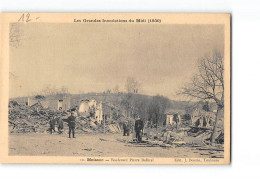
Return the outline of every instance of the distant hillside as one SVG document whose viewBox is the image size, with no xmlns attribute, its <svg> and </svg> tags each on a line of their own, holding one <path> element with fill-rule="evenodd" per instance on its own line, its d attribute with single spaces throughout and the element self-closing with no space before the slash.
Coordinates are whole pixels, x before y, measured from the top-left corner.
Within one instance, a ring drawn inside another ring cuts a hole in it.
<svg viewBox="0 0 260 179">
<path fill-rule="evenodd" d="M 185 110 L 188 106 L 192 106 L 196 103 L 195 102 L 185 101 L 179 101 L 171 100 L 172 104 L 172 108 L 176 109 Z"/>
<path fill-rule="evenodd" d="M 68 94 L 67 97 L 68 95 L 71 99 L 71 106 L 78 106 L 81 100 L 84 99 L 94 99 L 98 102 L 102 102 L 104 104 L 109 104 L 110 106 L 114 106 L 118 108 L 122 108 L 121 104 L 120 103 L 123 98 L 126 94 L 124 93 L 88 93 L 86 94 Z M 171 106 L 169 110 L 176 111 L 176 110 L 185 111 L 186 108 L 189 107 L 193 106 L 197 103 L 196 102 L 186 101 L 180 101 L 170 100 L 171 102 Z M 29 96 L 27 97 L 12 98 L 9 100 L 13 100 L 16 101 L 20 104 L 25 104 L 25 102 L 27 102 L 28 97 L 33 98 L 35 97 L 33 96 Z M 136 98 L 140 98 L 150 100 L 154 97 L 152 96 L 141 94 L 133 94 Z M 44 96 L 47 98 L 52 97 L 53 99 L 53 96 Z M 209 105 L 214 108 L 216 107 L 212 104 Z M 57 97 L 57 101 L 58 99 L 60 97 Z"/>
</svg>

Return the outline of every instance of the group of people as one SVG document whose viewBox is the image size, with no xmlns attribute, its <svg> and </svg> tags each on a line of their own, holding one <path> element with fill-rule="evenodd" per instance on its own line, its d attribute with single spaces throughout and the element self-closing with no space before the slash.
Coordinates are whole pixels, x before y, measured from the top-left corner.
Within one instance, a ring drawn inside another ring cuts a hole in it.
<svg viewBox="0 0 260 179">
<path fill-rule="evenodd" d="M 57 131 L 55 130 L 56 122 L 58 125 L 58 133 L 61 134 L 62 134 L 64 126 L 63 121 L 61 118 L 54 118 L 52 114 L 51 114 L 49 123 L 50 125 L 50 133 L 52 134 Z"/>
<path fill-rule="evenodd" d="M 137 141 L 138 142 L 142 142 L 142 138 L 144 125 L 143 121 L 140 118 L 140 116 L 138 116 L 135 121 L 134 129 L 135 133 L 135 137 Z M 129 121 L 127 121 L 127 122 L 123 124 L 123 136 L 129 136 L 130 134 L 130 132 L 131 126 Z"/>
<path fill-rule="evenodd" d="M 55 128 L 57 123 L 58 127 L 58 133 L 61 134 L 63 133 L 64 126 L 64 122 L 62 118 L 54 118 L 53 114 L 51 114 L 50 117 L 50 123 L 49 121 L 50 127 L 50 133 L 53 134 L 53 132 L 56 132 Z M 136 136 L 135 135 L 137 142 L 142 142 L 142 138 L 144 125 L 143 121 L 141 120 L 139 116 L 138 116 L 135 121 L 134 129 Z M 75 138 L 75 134 L 76 120 L 75 111 L 71 111 L 71 115 L 69 116 L 67 120 L 69 129 L 69 138 L 73 137 L 74 138 Z M 123 135 L 125 136 L 129 136 L 130 134 L 130 123 L 128 122 L 123 124 Z"/>
<path fill-rule="evenodd" d="M 56 132 L 55 127 L 57 122 L 58 128 L 58 133 L 61 134 L 63 133 L 64 125 L 63 119 L 61 118 L 54 118 L 53 114 L 51 114 L 50 117 L 50 133 L 53 134 L 53 132 Z M 69 138 L 71 138 L 71 133 L 72 135 L 72 137 L 75 138 L 75 129 L 76 123 L 75 125 L 76 120 L 75 113 L 74 111 L 71 111 L 71 115 L 69 116 L 67 120 L 69 129 Z"/>
</svg>

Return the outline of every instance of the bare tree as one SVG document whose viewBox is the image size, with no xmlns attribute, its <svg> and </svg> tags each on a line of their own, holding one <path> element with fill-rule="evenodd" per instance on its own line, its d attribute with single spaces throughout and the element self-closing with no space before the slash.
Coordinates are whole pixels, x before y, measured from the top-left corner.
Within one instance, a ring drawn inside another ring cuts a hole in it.
<svg viewBox="0 0 260 179">
<path fill-rule="evenodd" d="M 215 141 L 218 122 L 219 116 L 221 111 L 224 107 L 224 79 L 223 75 L 224 71 L 223 56 L 220 52 L 215 52 L 212 58 L 206 57 L 200 59 L 198 67 L 199 67 L 199 73 L 193 77 L 192 81 L 188 84 L 181 90 L 181 94 L 195 98 L 200 99 L 198 100 L 214 101 L 217 105 L 217 112 L 211 137 L 211 144 Z"/>
<path fill-rule="evenodd" d="M 119 91 L 119 85 L 116 85 L 113 90 L 114 93 L 118 93 Z"/>
<path fill-rule="evenodd" d="M 132 77 L 128 77 L 126 81 L 126 83 L 125 87 L 127 92 L 130 93 L 138 93 L 139 87 L 140 87 L 140 83 L 137 82 L 139 81 L 137 81 Z"/>
<path fill-rule="evenodd" d="M 59 92 L 58 90 L 58 93 L 64 94 L 68 94 L 69 92 L 68 88 L 64 86 L 62 86 Z"/>
<path fill-rule="evenodd" d="M 69 93 L 68 87 L 67 89 L 65 86 L 63 86 L 59 89 L 54 86 L 55 87 L 53 87 L 49 85 L 50 86 L 47 86 L 39 93 L 42 94 L 46 96 L 54 96 L 54 95 L 58 97 L 62 98 L 68 95 Z"/>
<path fill-rule="evenodd" d="M 124 107 L 126 110 L 126 116 L 130 117 L 134 117 L 135 116 L 135 112 L 134 108 L 135 108 L 134 102 L 135 100 L 134 95 L 136 93 L 138 93 L 138 88 L 140 87 L 140 83 L 132 77 L 128 77 L 126 80 L 125 88 L 127 92 L 123 97 L 121 101 L 121 103 Z"/>
<path fill-rule="evenodd" d="M 158 126 L 162 126 L 164 122 L 165 118 L 165 112 L 168 107 L 170 107 L 170 100 L 168 98 L 161 96 L 158 95 L 153 97 L 148 107 L 148 117 L 151 123 L 156 125 L 156 128 L 158 128 Z"/>
<path fill-rule="evenodd" d="M 46 96 L 52 95 L 56 95 L 57 91 L 56 87 L 51 87 L 53 86 L 49 85 L 45 87 L 45 89 L 44 87 L 40 93 Z"/>
</svg>

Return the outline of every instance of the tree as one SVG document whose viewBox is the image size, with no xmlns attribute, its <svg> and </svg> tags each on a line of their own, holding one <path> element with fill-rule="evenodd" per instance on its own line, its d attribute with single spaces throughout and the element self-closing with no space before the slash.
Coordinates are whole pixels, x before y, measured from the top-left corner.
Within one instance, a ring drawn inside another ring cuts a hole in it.
<svg viewBox="0 0 260 179">
<path fill-rule="evenodd" d="M 126 81 L 125 87 L 127 92 L 130 93 L 138 93 L 139 87 L 140 87 L 140 83 L 137 81 L 132 77 L 128 77 Z"/>
<path fill-rule="evenodd" d="M 203 110 L 208 112 L 209 111 L 210 111 L 209 103 L 210 102 L 206 101 L 203 106 L 202 108 Z"/>
<path fill-rule="evenodd" d="M 137 112 L 135 110 L 135 100 L 134 96 L 138 91 L 138 89 L 140 85 L 134 78 L 130 77 L 128 77 L 126 81 L 125 88 L 127 92 L 123 97 L 121 103 L 124 107 L 126 111 L 126 116 L 131 117 L 135 117 L 135 116 Z"/>
<path fill-rule="evenodd" d="M 133 107 L 134 115 L 139 115 L 141 119 L 145 121 L 148 120 L 148 112 L 147 114 L 149 103 L 149 98 L 148 98 L 145 96 L 136 94 L 136 95 L 133 96 L 133 100 L 132 100 L 131 104 Z"/>
<path fill-rule="evenodd" d="M 61 97 L 65 96 L 69 94 L 69 92 L 68 88 L 67 88 L 63 86 L 59 89 L 54 86 L 49 85 L 45 87 L 45 89 L 44 87 L 40 93 L 46 96 L 52 95 L 56 95 L 60 97 Z"/>
<path fill-rule="evenodd" d="M 142 95 L 129 93 L 125 93 L 127 94 L 122 95 L 121 105 L 123 106 L 126 112 L 126 116 L 128 117 L 132 117 L 133 118 L 137 117 L 137 115 L 139 115 L 141 119 L 146 121 L 148 118 L 148 112 L 147 114 L 148 108 L 150 101 L 149 97 Z"/>
<path fill-rule="evenodd" d="M 157 95 L 152 98 L 152 100 L 149 105 L 148 109 L 148 113 L 149 119 L 151 123 L 156 125 L 156 129 L 159 125 L 162 125 L 164 121 L 165 117 L 165 113 L 166 109 L 170 106 L 170 102 L 168 98 L 161 96 Z"/>
<path fill-rule="evenodd" d="M 40 100 L 45 99 L 45 96 L 41 95 L 37 95 L 36 94 L 35 99 Z"/>
<path fill-rule="evenodd" d="M 118 114 L 115 110 L 112 114 L 112 119 L 114 120 L 118 120 L 120 117 L 119 112 Z"/>
<path fill-rule="evenodd" d="M 215 52 L 211 58 L 207 57 L 205 57 L 199 60 L 199 66 L 198 64 L 199 72 L 199 73 L 193 77 L 190 83 L 185 86 L 184 87 L 181 91 L 180 93 L 184 95 L 188 96 L 201 100 L 214 101 L 217 105 L 217 112 L 211 136 L 211 142 L 212 144 L 215 140 L 218 121 L 221 111 L 224 107 L 224 74 L 224 70 L 223 55 L 219 52 Z"/>
<path fill-rule="evenodd" d="M 116 85 L 113 90 L 114 93 L 119 93 L 119 85 Z"/>
<path fill-rule="evenodd" d="M 46 96 L 53 95 L 55 95 L 57 93 L 57 89 L 54 87 L 52 87 L 49 85 L 47 86 L 43 89 L 41 93 Z"/>
<path fill-rule="evenodd" d="M 121 105 L 125 108 L 126 112 L 126 116 L 128 117 L 132 116 L 130 115 L 131 113 L 131 106 L 132 94 L 130 93 L 123 95 L 121 102 Z"/>
<path fill-rule="evenodd" d="M 60 90 L 59 92 L 58 90 L 58 93 L 63 94 L 65 95 L 69 93 L 68 87 L 67 89 L 65 86 L 62 86 Z"/>
</svg>

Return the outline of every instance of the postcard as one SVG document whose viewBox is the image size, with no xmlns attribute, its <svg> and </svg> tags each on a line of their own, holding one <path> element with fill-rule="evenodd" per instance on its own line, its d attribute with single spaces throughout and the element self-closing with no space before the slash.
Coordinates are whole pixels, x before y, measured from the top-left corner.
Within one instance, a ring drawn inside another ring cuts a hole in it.
<svg viewBox="0 0 260 179">
<path fill-rule="evenodd" d="M 0 163 L 101 164 L 156 165 L 160 164 L 175 165 L 217 165 L 230 164 L 230 146 L 231 136 L 230 132 L 231 112 L 230 104 L 231 88 L 230 14 L 192 13 L 5 13 L 0 13 L 1 24 L 0 97 Z"/>
</svg>

